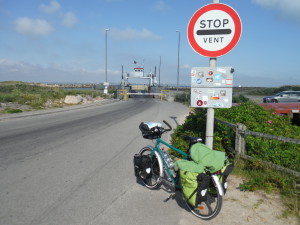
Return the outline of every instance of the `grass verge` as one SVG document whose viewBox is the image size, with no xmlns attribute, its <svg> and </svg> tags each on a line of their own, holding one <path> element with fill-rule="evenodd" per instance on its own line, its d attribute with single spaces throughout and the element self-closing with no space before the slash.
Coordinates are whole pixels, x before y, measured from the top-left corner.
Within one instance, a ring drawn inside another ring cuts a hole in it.
<svg viewBox="0 0 300 225">
<path fill-rule="evenodd" d="M 245 161 L 241 159 L 237 161 L 236 166 L 232 173 L 243 178 L 243 183 L 240 184 L 240 189 L 243 191 L 253 191 L 262 190 L 269 194 L 280 194 L 283 204 L 287 207 L 282 210 L 282 217 L 295 216 L 300 219 L 299 207 L 299 203 L 300 191 L 296 183 L 300 181 L 296 177 L 286 174 L 282 172 L 273 170 L 265 166 L 254 166 L 253 162 Z"/>
<path fill-rule="evenodd" d="M 10 82 L 0 82 L 0 103 L 7 103 L 11 102 L 16 103 L 23 105 L 27 105 L 35 109 L 44 109 L 46 101 L 57 101 L 63 99 L 68 95 L 76 95 L 89 96 L 93 98 L 99 96 L 103 98 L 107 98 L 107 95 L 105 95 L 98 90 L 79 90 L 81 89 L 66 90 L 62 88 L 45 87 L 35 84 L 15 82 L 16 83 Z M 20 109 L 14 109 L 11 107 L 3 111 L 9 113 L 14 113 L 21 112 Z"/>
</svg>

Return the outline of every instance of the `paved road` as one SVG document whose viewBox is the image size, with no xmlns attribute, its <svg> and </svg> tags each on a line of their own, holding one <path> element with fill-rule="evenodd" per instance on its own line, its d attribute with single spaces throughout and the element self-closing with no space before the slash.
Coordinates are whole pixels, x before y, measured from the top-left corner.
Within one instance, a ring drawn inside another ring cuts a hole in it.
<svg viewBox="0 0 300 225">
<path fill-rule="evenodd" d="M 188 111 L 187 107 L 177 103 L 161 102 L 151 99 L 137 99 L 126 102 L 121 102 L 69 111 L 5 120 L 0 121 L 0 225 L 30 224 L 35 225 L 74 225 L 78 224 L 83 225 L 95 224 L 108 225 L 120 224 L 124 225 L 161 224 L 193 224 L 200 221 L 186 210 L 180 199 L 163 202 L 169 195 L 165 187 L 157 191 L 152 191 L 137 183 L 133 172 L 132 157 L 141 147 L 151 143 L 151 141 L 142 139 L 138 126 L 141 121 L 157 121 L 168 120 L 174 128 Z"/>
</svg>

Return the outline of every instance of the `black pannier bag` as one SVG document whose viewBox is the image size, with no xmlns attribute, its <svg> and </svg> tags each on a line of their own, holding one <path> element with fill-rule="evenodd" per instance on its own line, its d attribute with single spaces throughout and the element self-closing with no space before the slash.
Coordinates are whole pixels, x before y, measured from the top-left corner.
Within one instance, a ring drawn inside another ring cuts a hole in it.
<svg viewBox="0 0 300 225">
<path fill-rule="evenodd" d="M 196 203 L 199 204 L 207 200 L 207 194 L 210 183 L 210 176 L 204 173 L 202 173 L 198 175 L 197 179 L 198 183 L 197 192 Z"/>
<path fill-rule="evenodd" d="M 143 122 L 139 125 L 139 129 L 141 130 L 143 138 L 148 139 L 155 139 L 160 138 L 163 132 L 162 131 L 163 128 L 159 126 L 153 126 L 152 128 L 151 124 L 149 127 L 149 123 L 145 123 Z"/>
<path fill-rule="evenodd" d="M 195 206 L 196 206 L 207 200 L 207 194 L 210 183 L 210 176 L 204 173 L 199 173 L 187 171 L 184 171 L 180 170 L 180 179 L 183 191 L 183 195 L 190 205 Z"/>
<path fill-rule="evenodd" d="M 143 179 L 148 179 L 152 177 L 152 165 L 151 161 L 152 161 L 150 156 L 146 155 L 135 154 L 133 159 L 135 176 L 137 177 L 141 177 Z"/>
<path fill-rule="evenodd" d="M 224 193 L 225 194 L 227 190 L 228 185 L 227 182 L 227 178 L 231 172 L 232 172 L 234 168 L 234 164 L 228 164 L 230 163 L 226 164 L 222 170 L 221 169 L 221 173 L 222 174 L 218 175 L 221 183 L 223 187 Z"/>
</svg>

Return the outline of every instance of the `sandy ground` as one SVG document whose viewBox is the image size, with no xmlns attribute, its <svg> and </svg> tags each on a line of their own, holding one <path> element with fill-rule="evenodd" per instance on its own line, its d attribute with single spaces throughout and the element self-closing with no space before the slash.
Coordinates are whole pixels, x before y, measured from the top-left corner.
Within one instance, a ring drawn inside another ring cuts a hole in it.
<svg viewBox="0 0 300 225">
<path fill-rule="evenodd" d="M 288 224 L 293 225 L 300 224 L 300 221 L 296 218 L 291 216 L 286 219 L 282 217 L 285 207 L 282 203 L 279 195 L 273 194 L 267 194 L 261 191 L 249 192 L 244 192 L 239 189 L 239 185 L 243 182 L 241 178 L 233 175 L 230 175 L 228 179 L 229 188 L 225 195 L 222 210 L 222 219 L 225 221 L 231 221 L 222 224 L 263 224 L 277 225 Z M 218 224 L 216 223 L 208 223 L 211 224 Z"/>
<path fill-rule="evenodd" d="M 239 190 L 239 184 L 242 183 L 242 179 L 231 174 L 228 178 L 229 187 L 226 194 L 223 198 L 223 203 L 221 211 L 217 216 L 211 220 L 207 221 L 199 219 L 193 215 L 186 215 L 190 212 L 188 212 L 175 224 L 182 225 L 251 225 L 295 225 L 299 225 L 300 223 L 299 219 L 291 216 L 287 218 L 283 218 L 282 215 L 285 209 L 278 195 L 268 195 L 263 192 L 258 191 L 254 192 L 244 192 Z"/>
</svg>

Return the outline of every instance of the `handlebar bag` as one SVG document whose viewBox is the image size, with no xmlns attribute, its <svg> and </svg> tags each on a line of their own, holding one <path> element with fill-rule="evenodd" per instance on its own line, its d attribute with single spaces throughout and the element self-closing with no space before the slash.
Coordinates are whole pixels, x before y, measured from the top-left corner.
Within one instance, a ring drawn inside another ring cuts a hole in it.
<svg viewBox="0 0 300 225">
<path fill-rule="evenodd" d="M 143 122 L 139 125 L 139 129 L 141 130 L 143 138 L 148 139 L 155 139 L 160 138 L 163 132 L 162 131 L 163 128 L 162 128 L 160 123 L 143 123 Z"/>
</svg>

